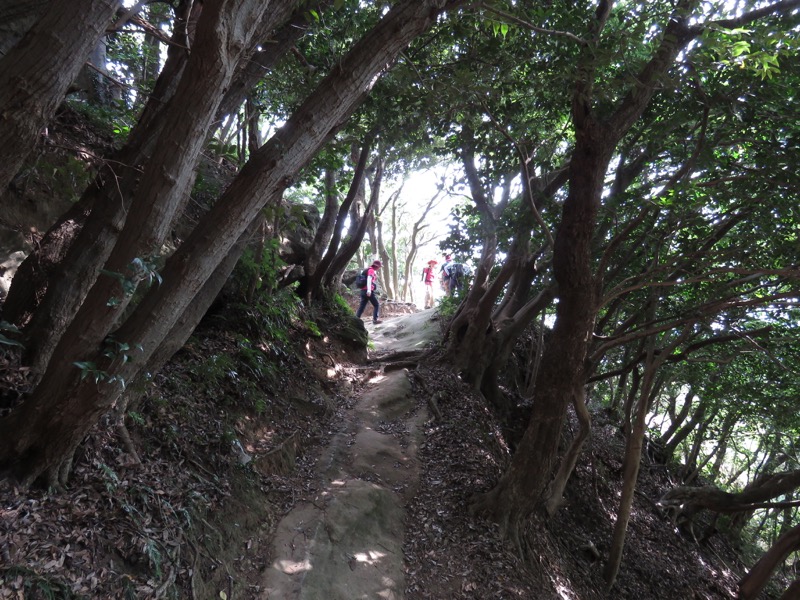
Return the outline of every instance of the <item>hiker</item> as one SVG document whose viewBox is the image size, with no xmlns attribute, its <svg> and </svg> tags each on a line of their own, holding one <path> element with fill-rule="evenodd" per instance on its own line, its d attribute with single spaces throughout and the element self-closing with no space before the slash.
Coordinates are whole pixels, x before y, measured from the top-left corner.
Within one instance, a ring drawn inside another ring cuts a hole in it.
<svg viewBox="0 0 800 600">
<path fill-rule="evenodd" d="M 455 293 L 463 288 L 464 281 L 463 280 L 466 273 L 464 267 L 461 263 L 453 262 L 449 265 L 448 271 L 449 273 L 449 292 L 452 297 Z"/>
<path fill-rule="evenodd" d="M 434 302 L 433 283 L 436 277 L 434 271 L 434 267 L 439 262 L 435 260 L 428 261 L 428 266 L 422 270 L 422 280 L 425 285 L 425 309 L 433 308 Z"/>
<path fill-rule="evenodd" d="M 440 270 L 441 286 L 442 290 L 448 295 L 450 294 L 450 272 L 449 268 L 452 263 L 452 256 L 448 254 L 445 257 L 445 262 Z"/>
<path fill-rule="evenodd" d="M 366 280 L 364 287 L 361 288 L 361 302 L 356 314 L 357 318 L 361 318 L 367 303 L 370 302 L 373 306 L 373 323 L 378 324 L 383 322 L 379 317 L 380 306 L 376 291 L 377 287 L 377 275 L 376 271 L 382 267 L 381 261 L 377 259 L 373 261 L 372 265 L 365 270 Z"/>
</svg>

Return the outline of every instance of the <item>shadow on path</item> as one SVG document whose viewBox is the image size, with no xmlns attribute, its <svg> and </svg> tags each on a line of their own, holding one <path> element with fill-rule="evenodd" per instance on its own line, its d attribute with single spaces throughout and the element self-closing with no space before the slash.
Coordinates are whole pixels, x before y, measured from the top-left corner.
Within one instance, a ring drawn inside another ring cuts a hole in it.
<svg viewBox="0 0 800 600">
<path fill-rule="evenodd" d="M 419 483 L 419 466 L 415 455 L 422 436 L 421 426 L 428 417 L 426 410 L 417 409 L 406 369 L 383 374 L 373 371 L 364 391 L 318 460 L 317 469 L 320 479 L 320 491 L 312 502 L 301 502 L 278 523 L 271 554 L 271 564 L 265 569 L 259 599 L 306 599 L 347 600 L 380 598 L 389 600 L 403 598 L 405 587 L 403 557 L 405 505 L 416 494 Z M 391 319 L 370 329 L 376 353 L 420 349 L 435 339 L 439 332 L 438 324 L 430 321 L 433 311 L 429 310 Z"/>
</svg>

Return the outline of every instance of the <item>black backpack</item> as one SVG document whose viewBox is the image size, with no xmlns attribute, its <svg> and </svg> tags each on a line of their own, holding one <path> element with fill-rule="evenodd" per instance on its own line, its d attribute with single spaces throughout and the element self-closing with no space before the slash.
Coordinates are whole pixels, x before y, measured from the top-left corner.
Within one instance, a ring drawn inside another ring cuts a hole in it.
<svg viewBox="0 0 800 600">
<path fill-rule="evenodd" d="M 367 285 L 367 268 L 365 270 L 358 274 L 356 278 L 355 283 L 356 288 L 361 289 L 365 289 Z"/>
<path fill-rule="evenodd" d="M 450 266 L 449 272 L 451 277 L 459 278 L 464 275 L 464 266 L 459 263 L 455 263 Z"/>
</svg>

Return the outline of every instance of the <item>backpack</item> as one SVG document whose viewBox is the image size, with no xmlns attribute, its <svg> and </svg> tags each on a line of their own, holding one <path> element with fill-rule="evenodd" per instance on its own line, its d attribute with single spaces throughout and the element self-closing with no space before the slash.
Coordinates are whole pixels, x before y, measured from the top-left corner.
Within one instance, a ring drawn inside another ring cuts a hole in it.
<svg viewBox="0 0 800 600">
<path fill-rule="evenodd" d="M 361 289 L 365 289 L 367 285 L 367 268 L 360 273 L 356 276 L 355 284 L 356 288 Z"/>
<path fill-rule="evenodd" d="M 454 263 L 450 266 L 449 271 L 450 277 L 454 277 L 457 278 L 461 277 L 465 274 L 464 265 L 458 263 Z"/>
</svg>

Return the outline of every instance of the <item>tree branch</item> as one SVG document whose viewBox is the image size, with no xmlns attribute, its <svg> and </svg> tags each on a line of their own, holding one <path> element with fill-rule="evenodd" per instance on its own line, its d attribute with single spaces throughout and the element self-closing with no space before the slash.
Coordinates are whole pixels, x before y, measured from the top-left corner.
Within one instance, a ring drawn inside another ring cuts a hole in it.
<svg viewBox="0 0 800 600">
<path fill-rule="evenodd" d="M 583 46 L 589 45 L 587 41 L 569 32 L 548 29 L 539 27 L 514 15 L 494 7 L 490 6 L 483 2 L 478 3 L 465 6 L 465 8 L 481 8 L 513 23 L 536 33 L 558 37 L 563 37 L 575 42 Z"/>
</svg>

